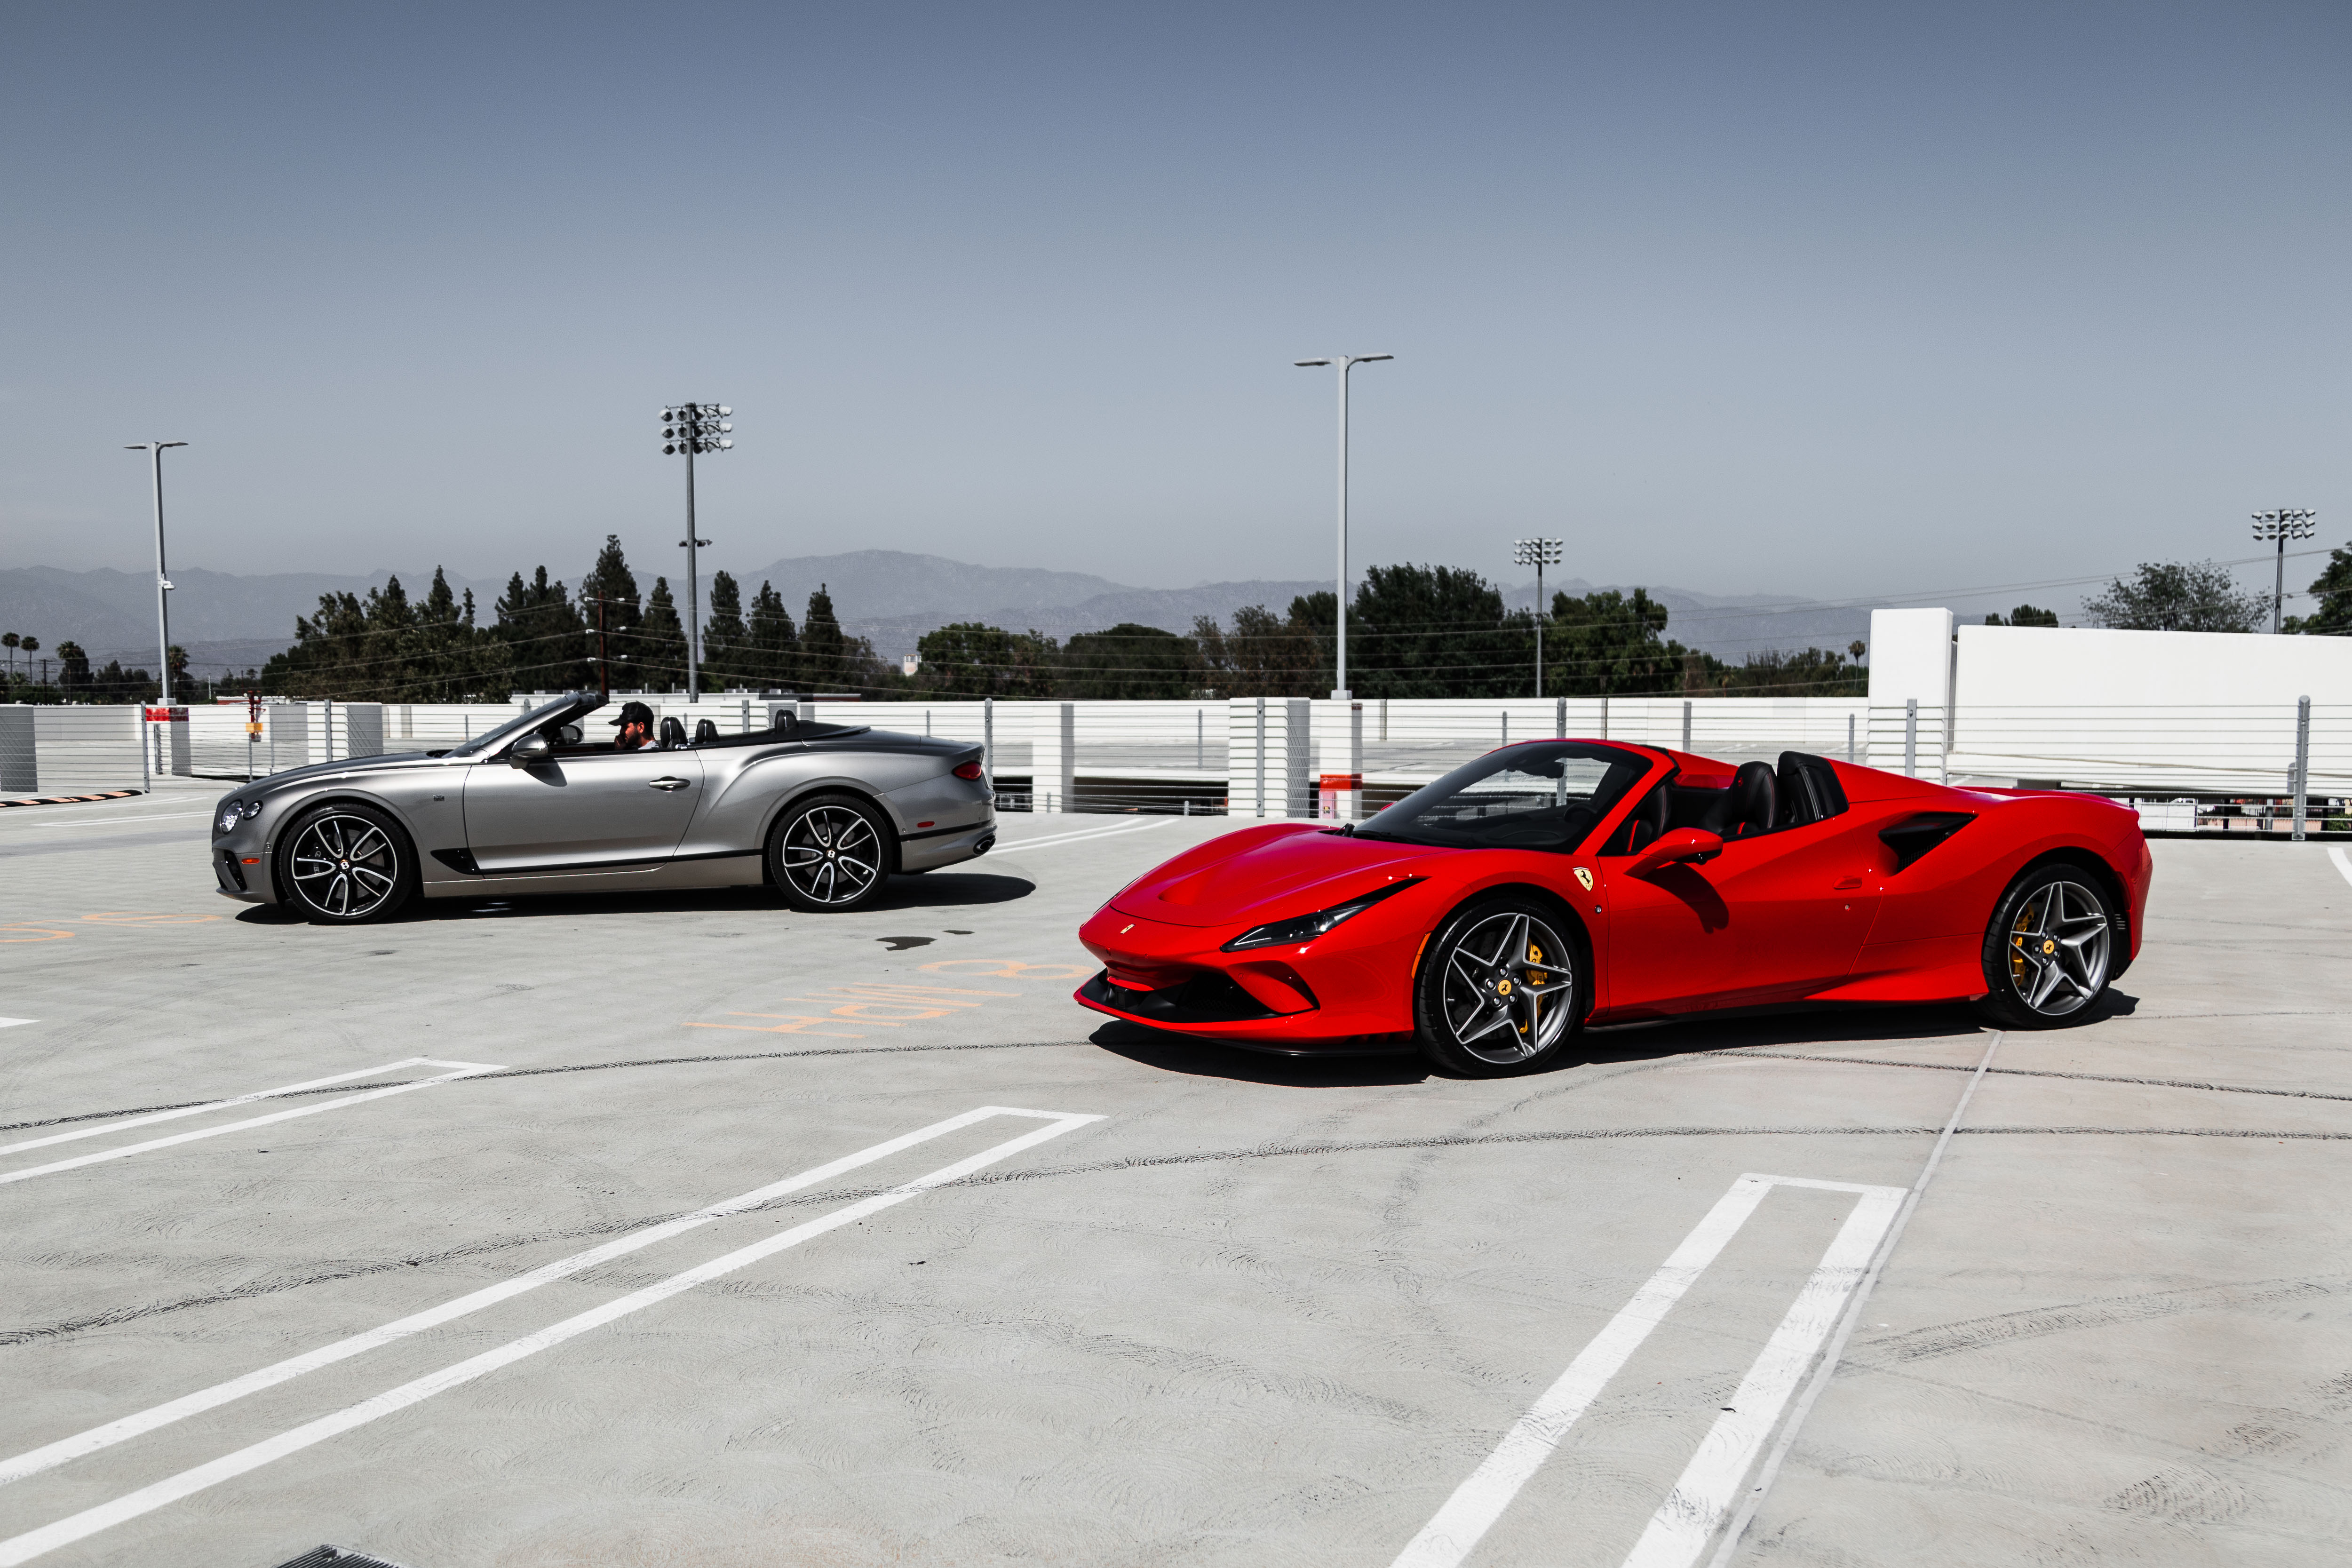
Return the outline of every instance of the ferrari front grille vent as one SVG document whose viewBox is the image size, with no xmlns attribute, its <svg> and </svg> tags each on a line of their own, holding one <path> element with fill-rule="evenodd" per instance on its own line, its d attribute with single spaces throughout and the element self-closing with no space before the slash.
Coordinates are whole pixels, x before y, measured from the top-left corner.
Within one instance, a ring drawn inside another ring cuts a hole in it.
<svg viewBox="0 0 2352 1568">
<path fill-rule="evenodd" d="M 1895 855 L 1895 871 L 1899 874 L 1974 819 L 1971 814 L 1951 813 L 1922 813 L 1883 829 L 1878 836 Z"/>
</svg>

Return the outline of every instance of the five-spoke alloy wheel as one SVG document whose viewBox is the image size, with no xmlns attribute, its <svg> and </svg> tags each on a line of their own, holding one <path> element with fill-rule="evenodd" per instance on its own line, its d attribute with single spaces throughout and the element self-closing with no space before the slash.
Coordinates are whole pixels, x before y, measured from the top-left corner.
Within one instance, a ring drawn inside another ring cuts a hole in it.
<svg viewBox="0 0 2352 1568">
<path fill-rule="evenodd" d="M 768 852 L 771 876 L 789 901 L 799 909 L 840 913 L 865 905 L 881 890 L 893 862 L 888 827 L 866 804 L 848 795 L 818 795 L 790 806 L 772 835 Z"/>
<path fill-rule="evenodd" d="M 1993 1019 L 2008 1027 L 2033 1028 L 2056 1026 L 2084 1016 L 2111 978 L 2115 924 L 2109 899 L 2092 874 L 2075 865 L 2058 863 L 2032 868 L 2012 884 L 1997 907 L 1984 942 L 1983 962 L 1989 990 L 1982 1007 Z"/>
<path fill-rule="evenodd" d="M 390 917 L 406 902 L 414 888 L 415 869 L 405 836 L 386 815 L 368 806 L 352 804 L 323 805 L 299 819 L 286 837 L 278 858 L 278 887 L 282 900 L 314 923 L 362 924 Z"/>
<path fill-rule="evenodd" d="M 1580 933 L 1570 934 L 1557 912 L 1529 899 L 1504 896 L 1476 900 L 1447 917 L 1426 947 L 1413 989 L 1416 1035 L 1423 1053 L 1444 1070 L 1475 1077 L 1496 1077 L 1538 1069 L 1553 1059 L 1580 1024 L 1587 1003 Z"/>
</svg>

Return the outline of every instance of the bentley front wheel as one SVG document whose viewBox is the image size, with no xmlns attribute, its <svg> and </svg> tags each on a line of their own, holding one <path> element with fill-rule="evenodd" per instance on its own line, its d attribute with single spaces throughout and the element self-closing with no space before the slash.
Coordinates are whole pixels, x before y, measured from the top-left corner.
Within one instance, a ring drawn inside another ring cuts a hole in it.
<svg viewBox="0 0 2352 1568">
<path fill-rule="evenodd" d="M 385 814 L 372 807 L 354 804 L 323 806 L 300 818 L 286 837 L 278 865 L 278 887 L 284 900 L 316 924 L 359 924 L 387 919 L 405 903 L 413 891 L 415 871 L 405 834 Z"/>
<path fill-rule="evenodd" d="M 1531 900 L 1507 896 L 1479 900 L 1450 915 L 1426 945 L 1413 987 L 1416 1036 L 1424 1056 L 1445 1071 L 1471 1077 L 1496 1077 L 1538 1070 L 1557 1058 L 1580 1023 L 1588 993 L 1580 933 L 1572 933 L 1557 912 Z"/>
</svg>

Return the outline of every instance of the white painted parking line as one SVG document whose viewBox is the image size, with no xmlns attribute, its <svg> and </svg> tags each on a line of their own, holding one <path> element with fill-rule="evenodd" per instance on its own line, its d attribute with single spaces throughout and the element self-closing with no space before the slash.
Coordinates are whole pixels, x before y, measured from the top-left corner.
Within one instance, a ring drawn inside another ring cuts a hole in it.
<svg viewBox="0 0 2352 1568">
<path fill-rule="evenodd" d="M 2328 850 L 2329 856 L 2336 867 L 2348 882 L 2352 882 L 2352 857 L 2348 857 L 2345 848 L 2340 846 L 2329 846 Z"/>
<path fill-rule="evenodd" d="M 1719 1416 L 1625 1561 L 1625 1568 L 1690 1568 L 1730 1511 L 1735 1495 L 1806 1371 L 1836 1324 L 1907 1194 L 1900 1187 L 1863 1188 L 1863 1194 L 1780 1323 L 1733 1395 L 1733 1404 Z"/>
<path fill-rule="evenodd" d="M 1007 853 L 1018 850 L 1147 831 L 1166 826 L 1176 818 L 1163 817 L 1153 821 L 1109 827 L 1063 832 L 1025 839 L 1003 839 L 996 847 L 996 853 Z"/>
<path fill-rule="evenodd" d="M 1749 1217 L 1773 1185 L 1786 1185 L 1858 1194 L 1863 1197 L 1749 1374 L 1749 1383 L 1767 1371 L 1768 1381 L 1819 1317 L 1821 1328 L 1787 1379 L 1790 1389 L 1828 1331 L 1906 1194 L 1903 1189 L 1748 1173 L 1738 1179 L 1622 1310 L 1615 1314 L 1392 1563 L 1392 1568 L 1455 1568 L 1485 1535 L 1607 1384 Z M 1851 1238 L 1866 1231 L 1869 1239 L 1857 1262 L 1845 1263 Z M 1728 1484 L 1735 1487 L 1753 1458 L 1752 1447 Z M 1770 1409 L 1774 1420 L 1788 1394 L 1784 1387 Z M 1720 1507 L 1708 1521 L 1709 1531 L 1721 1516 Z M 1753 1437 L 1760 1445 L 1769 1421 Z"/>
<path fill-rule="evenodd" d="M 0 1147 L 0 1154 L 101 1134 L 137 1125 L 194 1114 L 415 1065 L 453 1069 L 412 1082 L 386 1086 L 242 1121 L 93 1152 L 23 1170 L 0 1173 L 0 1185 L 15 1182 L 316 1114 L 466 1078 L 503 1070 L 499 1064 L 478 1064 L 415 1058 L 361 1071 L 275 1089 L 205 1105 L 154 1113 Z"/>
<path fill-rule="evenodd" d="M 27 1025 L 38 1022 L 35 1019 L 16 1017 L 0 1017 L 0 1028 Z"/>
<path fill-rule="evenodd" d="M 961 1178 L 1102 1117 L 1086 1113 L 1065 1113 L 1002 1107 L 983 1107 L 798 1176 L 668 1225 L 664 1236 L 759 1202 L 961 1127 L 998 1116 L 1036 1119 L 1048 1123 L 883 1193 L 863 1199 L 493 1349 L 129 1494 L 0 1542 L 0 1568 L 8 1568 L 100 1532 L 485 1375 L 499 1369 L 764 1258 Z M 196 1404 L 138 1429 L 142 1431 L 251 1391 L 242 1379 L 218 1387 L 236 1390 L 206 1404 Z M 377 1338 L 417 1320 L 404 1320 L 358 1338 L 360 1350 L 385 1341 Z M 306 1365 L 274 1378 L 275 1367 L 252 1374 L 258 1388 L 311 1369 Z M 467 1311 L 487 1304 L 480 1292 L 447 1305 Z M 320 1366 L 338 1358 L 341 1342 L 313 1353 Z M 47 1450 L 37 1450 L 8 1462 L 10 1470 Z M 50 1447 L 79 1444 L 108 1427 Z M 659 1236 L 622 1238 L 643 1246 Z M 509 1283 L 529 1289 L 534 1274 Z M 218 1390 L 207 1390 L 188 1399 L 205 1400 Z M 107 1444 L 100 1443 L 76 1450 L 85 1454 Z M 305 1356 L 279 1365 L 288 1366 L 312 1359 Z M 54 1463 L 77 1456 L 64 1453 Z"/>
</svg>

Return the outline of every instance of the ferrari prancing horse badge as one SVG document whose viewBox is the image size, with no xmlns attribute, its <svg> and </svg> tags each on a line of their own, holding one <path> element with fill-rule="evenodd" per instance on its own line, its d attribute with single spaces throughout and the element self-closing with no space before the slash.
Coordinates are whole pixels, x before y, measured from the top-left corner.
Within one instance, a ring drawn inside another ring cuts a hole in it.
<svg viewBox="0 0 2352 1568">
<path fill-rule="evenodd" d="M 1594 884 L 1593 873 L 1589 869 L 1582 867 L 1572 868 L 1574 875 L 1583 889 L 1588 891 L 1591 890 Z"/>
</svg>

